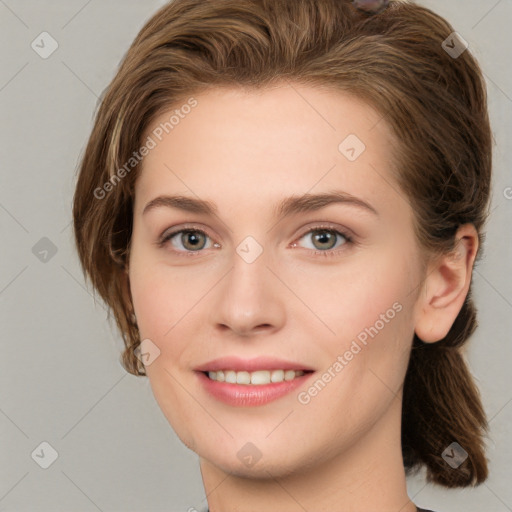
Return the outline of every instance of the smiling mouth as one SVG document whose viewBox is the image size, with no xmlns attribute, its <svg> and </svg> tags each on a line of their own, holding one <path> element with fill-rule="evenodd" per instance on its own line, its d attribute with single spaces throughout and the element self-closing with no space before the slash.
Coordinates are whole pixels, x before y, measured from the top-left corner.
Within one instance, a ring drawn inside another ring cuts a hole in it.
<svg viewBox="0 0 512 512">
<path fill-rule="evenodd" d="M 250 372 L 246 371 L 223 370 L 215 371 L 206 371 L 202 372 L 211 380 L 219 382 L 225 382 L 229 384 L 253 385 L 254 386 L 271 384 L 294 380 L 296 378 L 312 372 L 311 370 L 289 370 L 278 369 L 274 370 L 259 370 Z"/>
</svg>

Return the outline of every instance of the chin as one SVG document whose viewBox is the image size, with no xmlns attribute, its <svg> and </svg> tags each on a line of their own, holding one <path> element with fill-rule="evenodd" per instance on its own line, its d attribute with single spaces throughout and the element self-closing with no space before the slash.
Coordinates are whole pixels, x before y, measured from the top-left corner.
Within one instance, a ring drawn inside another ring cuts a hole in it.
<svg viewBox="0 0 512 512">
<path fill-rule="evenodd" d="M 268 480 L 270 478 L 282 478 L 298 472 L 302 466 L 297 462 L 291 461 L 284 462 L 275 452 L 272 456 L 267 456 L 263 455 L 255 464 L 250 466 L 239 460 L 237 456 L 233 457 L 231 456 L 219 457 L 219 453 L 215 453 L 210 456 L 199 454 L 200 457 L 227 474 L 241 478 Z"/>
<path fill-rule="evenodd" d="M 282 437 L 271 441 L 263 438 L 259 440 L 254 437 L 254 442 L 248 441 L 249 437 L 235 437 L 224 440 L 227 442 L 212 442 L 212 438 L 206 439 L 197 439 L 194 451 L 205 461 L 226 473 L 243 478 L 260 479 L 267 479 L 271 477 L 282 477 L 299 472 L 312 462 L 312 456 L 314 456 L 314 449 L 309 455 L 304 451 L 308 448 L 303 445 L 303 451 L 299 452 L 296 446 L 289 446 Z"/>
</svg>

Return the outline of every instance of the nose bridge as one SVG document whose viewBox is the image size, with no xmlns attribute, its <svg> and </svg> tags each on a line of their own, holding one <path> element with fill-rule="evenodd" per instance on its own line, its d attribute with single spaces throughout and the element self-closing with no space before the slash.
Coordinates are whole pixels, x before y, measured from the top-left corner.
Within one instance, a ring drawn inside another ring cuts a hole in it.
<svg viewBox="0 0 512 512">
<path fill-rule="evenodd" d="M 268 329 L 280 327 L 284 320 L 284 303 L 276 286 L 274 274 L 266 267 L 270 266 L 270 254 L 252 237 L 247 237 L 237 246 L 232 258 L 231 270 L 226 276 L 216 295 L 213 317 L 213 322 L 218 326 L 222 325 L 231 329 L 239 334 L 250 334 L 253 330 L 264 326 Z"/>
</svg>

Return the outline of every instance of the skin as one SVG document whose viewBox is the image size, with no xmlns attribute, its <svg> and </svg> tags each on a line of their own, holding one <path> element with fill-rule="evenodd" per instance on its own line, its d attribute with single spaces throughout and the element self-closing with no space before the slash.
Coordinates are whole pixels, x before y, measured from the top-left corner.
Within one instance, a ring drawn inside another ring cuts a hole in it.
<svg viewBox="0 0 512 512">
<path fill-rule="evenodd" d="M 262 90 L 216 89 L 195 96 L 199 104 L 146 156 L 135 186 L 134 223 L 128 272 L 129 288 L 142 339 L 150 338 L 161 353 L 146 369 L 155 398 L 168 421 L 185 445 L 197 453 L 210 512 L 278 510 L 282 512 L 340 510 L 349 511 L 415 512 L 416 508 L 407 496 L 400 442 L 402 390 L 414 332 L 427 343 L 443 338 L 458 314 L 468 290 L 479 240 L 472 225 L 460 227 L 456 254 L 439 257 L 425 269 L 413 231 L 413 209 L 394 181 L 390 169 L 394 148 L 392 132 L 377 112 L 349 94 L 308 86 L 284 84 Z M 193 368 L 228 354 L 248 358 L 264 355 L 296 361 L 317 371 L 302 388 L 268 404 L 255 407 L 232 407 L 216 400 L 203 389 Z M 345 352 L 357 335 L 372 325 L 397 302 L 402 308 L 306 406 L 296 399 Z M 326 192 L 340 189 L 373 205 L 378 215 L 350 204 L 336 203 L 314 212 L 301 212 L 279 219 L 273 207 L 286 196 Z M 162 194 L 177 194 L 210 201 L 218 207 L 217 215 L 210 216 L 163 206 L 142 213 L 147 202 Z M 192 225 L 208 234 L 199 244 L 203 248 L 190 256 L 189 237 L 176 237 L 161 247 L 155 244 L 164 232 Z M 314 240 L 318 224 L 330 229 L 353 232 L 353 245 L 339 234 L 334 248 Z M 352 163 L 337 148 L 348 134 L 355 134 L 367 147 Z M 252 236 L 264 250 L 254 262 L 248 264 L 235 250 L 247 236 Z M 262 455 L 250 468 L 236 454 L 249 441 Z M 169 118 L 169 111 L 154 120 L 147 133 Z M 336 253 L 328 258 L 320 252 Z"/>
</svg>

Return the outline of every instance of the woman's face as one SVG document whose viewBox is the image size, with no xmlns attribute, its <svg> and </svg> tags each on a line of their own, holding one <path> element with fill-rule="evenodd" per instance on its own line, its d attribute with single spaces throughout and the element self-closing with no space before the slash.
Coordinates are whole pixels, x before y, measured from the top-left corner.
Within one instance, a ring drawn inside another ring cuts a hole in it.
<svg viewBox="0 0 512 512">
<path fill-rule="evenodd" d="M 169 112 L 155 119 L 143 140 L 149 149 L 135 187 L 134 223 L 129 268 L 130 286 L 148 375 L 156 401 L 181 440 L 204 459 L 227 472 L 242 475 L 278 476 L 342 456 L 379 458 L 384 450 L 397 448 L 400 432 L 401 392 L 414 331 L 421 266 L 413 229 L 411 207 L 392 178 L 393 136 L 382 117 L 364 103 L 348 95 L 312 87 L 285 85 L 260 91 L 216 89 L 190 99 Z"/>
</svg>

